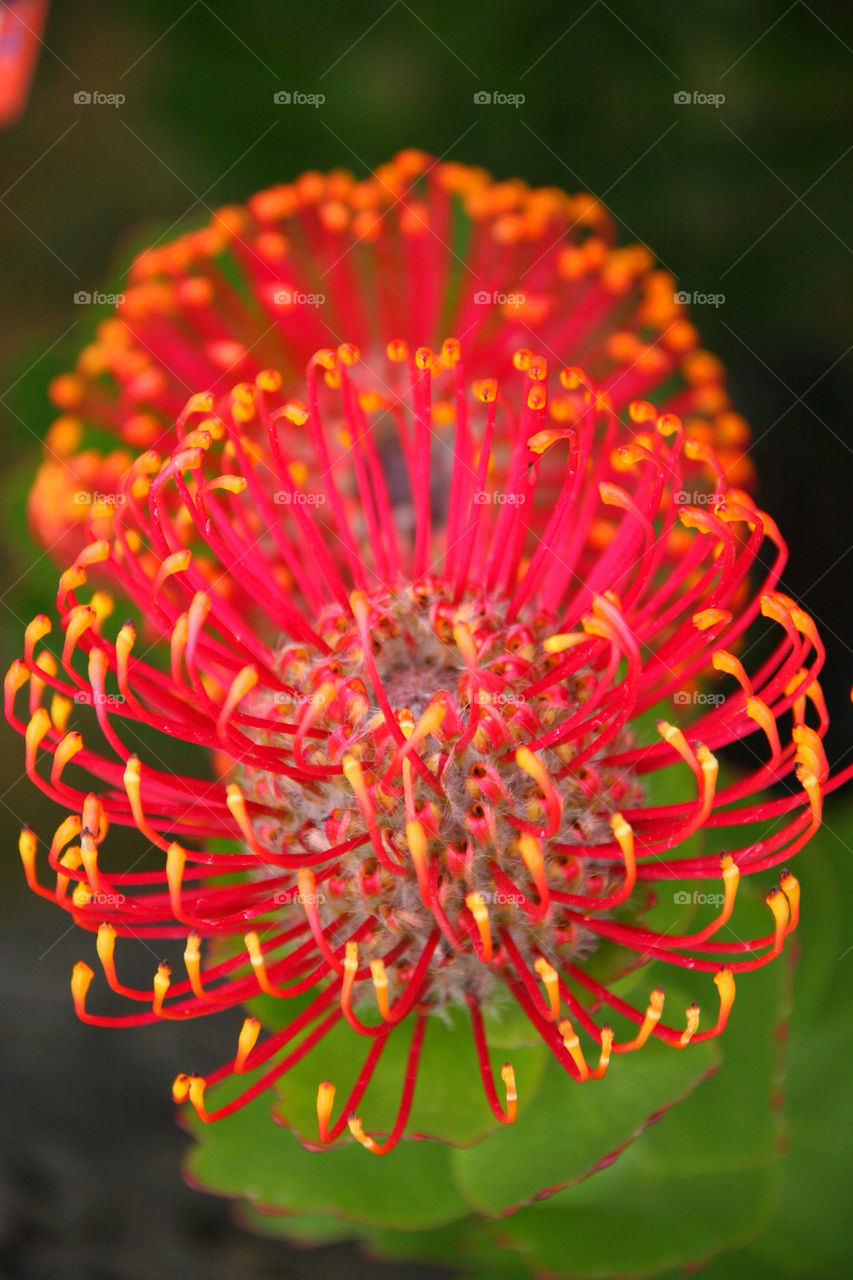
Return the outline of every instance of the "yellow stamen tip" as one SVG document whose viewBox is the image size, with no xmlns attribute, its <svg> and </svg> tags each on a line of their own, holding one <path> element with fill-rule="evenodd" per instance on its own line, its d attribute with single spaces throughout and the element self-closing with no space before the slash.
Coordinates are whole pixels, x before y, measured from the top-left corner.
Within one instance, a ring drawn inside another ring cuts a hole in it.
<svg viewBox="0 0 853 1280">
<path fill-rule="evenodd" d="M 177 1105 L 187 1101 L 189 1094 L 190 1080 L 190 1076 L 185 1073 L 179 1073 L 175 1078 L 172 1085 L 172 1099 Z"/>
<path fill-rule="evenodd" d="M 153 980 L 153 996 L 152 1007 L 154 1012 L 159 1014 L 162 1009 L 163 1002 L 169 990 L 171 983 L 171 967 L 165 962 L 160 964 Z"/>
<path fill-rule="evenodd" d="M 556 1021 L 560 1011 L 560 995 L 558 974 L 555 968 L 541 956 L 534 962 L 534 969 L 541 979 L 548 995 L 550 1010 L 549 1018 Z"/>
<path fill-rule="evenodd" d="M 261 1028 L 260 1020 L 254 1017 L 246 1017 L 244 1021 L 239 1035 L 237 1051 L 234 1063 L 234 1072 L 242 1072 L 245 1068 L 245 1064 L 258 1039 Z"/>
<path fill-rule="evenodd" d="M 506 1097 L 507 1123 L 513 1123 L 516 1117 L 517 1101 L 517 1090 L 514 1069 L 510 1063 L 505 1063 L 501 1069 L 501 1078 L 505 1087 Z"/>
<path fill-rule="evenodd" d="M 336 1088 L 330 1081 L 322 1081 L 318 1087 L 316 1107 L 317 1111 L 319 1136 L 321 1141 L 327 1141 L 328 1125 L 334 1103 Z"/>
<path fill-rule="evenodd" d="M 77 961 L 72 969 L 71 988 L 72 996 L 76 1012 L 80 1017 L 85 1011 L 85 999 L 94 974 L 93 970 L 83 961 Z"/>
<path fill-rule="evenodd" d="M 699 1023 L 700 1009 L 698 1005 L 694 1003 L 686 1009 L 686 1028 L 680 1039 L 680 1044 L 683 1048 L 689 1043 L 698 1028 Z"/>
</svg>

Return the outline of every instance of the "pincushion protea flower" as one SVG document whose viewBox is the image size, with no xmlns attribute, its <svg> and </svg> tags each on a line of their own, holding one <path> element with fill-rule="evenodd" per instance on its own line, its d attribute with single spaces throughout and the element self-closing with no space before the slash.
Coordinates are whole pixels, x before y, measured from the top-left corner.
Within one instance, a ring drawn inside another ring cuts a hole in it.
<svg viewBox="0 0 853 1280">
<path fill-rule="evenodd" d="M 173 425 L 189 395 L 203 388 L 222 394 L 235 380 L 252 381 L 268 365 L 281 371 L 287 393 L 298 396 L 305 363 L 317 349 L 353 342 L 375 366 L 390 339 L 437 348 L 448 332 L 464 343 L 468 376 L 503 376 L 517 348 L 533 347 L 567 363 L 581 364 L 622 414 L 635 397 L 653 398 L 660 412 L 678 412 L 691 436 L 713 444 L 732 484 L 751 487 L 747 425 L 729 404 L 721 363 L 704 350 L 676 295 L 676 283 L 643 245 L 618 246 L 613 219 L 594 198 L 549 189 L 532 190 L 519 180 L 494 183 L 485 171 L 406 150 L 361 182 L 346 172 L 311 173 L 253 196 L 246 207 L 221 208 L 207 226 L 141 253 L 132 264 L 114 316 L 102 321 L 71 372 L 53 382 L 51 396 L 62 412 L 47 435 L 45 463 L 30 502 L 30 522 L 39 540 L 65 564 L 82 545 L 82 527 L 108 528 L 116 472 L 125 466 L 125 450 L 174 444 Z M 102 454 L 104 475 L 92 474 L 93 460 L 105 448 L 104 432 L 124 446 Z M 79 490 L 90 490 L 94 512 L 79 500 Z"/>
<path fill-rule="evenodd" d="M 341 1103 L 332 1082 L 318 1078 L 317 1129 L 304 1140 L 320 1146 L 350 1135 L 376 1155 L 386 1153 L 406 1134 L 424 1038 L 443 1007 L 466 1009 L 485 1095 L 497 1121 L 511 1123 L 517 1111 L 513 1065 L 505 1064 L 498 1096 L 481 1011 L 508 992 L 566 1073 L 566 1089 L 631 1067 L 615 1060 L 654 1037 L 679 1052 L 724 1030 L 739 976 L 776 958 L 798 920 L 798 881 L 785 869 L 767 896 L 767 932 L 746 940 L 736 932 L 738 880 L 782 867 L 814 834 L 831 781 L 820 739 L 828 723 L 817 679 L 824 651 L 812 619 L 777 587 L 787 551 L 774 521 L 729 481 L 712 446 L 687 435 L 680 417 L 634 400 L 624 426 L 607 392 L 576 366 L 551 373 L 545 355 L 519 348 L 502 378 L 469 378 L 464 343 L 449 338 L 435 351 L 393 339 L 376 371 L 351 343 L 319 350 L 308 360 L 302 396 L 286 393 L 281 373 L 266 369 L 222 394 L 194 394 L 178 416 L 168 453 L 143 452 L 127 472 L 106 535 L 89 542 L 59 580 L 60 657 L 41 646 L 52 629 L 46 614 L 34 619 L 6 681 L 6 716 L 25 737 L 27 773 L 67 811 L 47 851 L 56 888 L 40 883 L 35 834 L 23 832 L 20 848 L 30 885 L 94 933 L 106 983 L 141 1007 L 125 1017 L 90 1012 L 91 967 L 81 960 L 72 977 L 73 1002 L 85 1022 L 113 1026 L 201 1016 L 267 994 L 300 1012 L 262 1038 L 259 1019 L 246 1018 L 234 1058 L 209 1076 L 178 1075 L 174 1090 L 205 1122 L 226 1116 L 277 1083 L 343 1019 L 367 1051 L 354 1088 Z M 714 1013 L 666 1008 L 660 987 L 633 1004 L 615 994 L 595 963 L 609 947 L 624 972 L 657 960 L 690 972 L 696 997 L 717 996 Z M 410 1036 L 397 1119 L 387 1132 L 372 1134 L 361 1104 L 388 1040 Z M 147 990 L 123 984 L 114 952 L 118 938 L 186 939 L 184 978 L 162 963 Z M 721 907 L 698 928 L 656 928 L 646 919 L 656 891 L 685 882 L 720 894 Z M 220 779 L 170 772 L 133 748 L 139 726 L 216 753 Z M 159 873 L 107 866 L 117 826 L 135 826 L 164 856 Z M 716 752 L 741 739 L 756 760 L 749 775 L 720 787 Z M 773 630 L 774 646 L 758 665 L 736 656 L 748 627 L 761 615 Z M 684 777 L 682 799 L 669 805 L 649 803 L 645 781 L 672 766 Z M 675 717 L 658 720 L 654 744 L 638 745 L 633 728 L 646 712 L 674 698 Z M 111 628 L 115 591 L 135 605 L 143 622 Z M 756 792 L 795 772 L 798 786 L 784 798 L 755 800 Z M 217 1103 L 217 1082 L 246 1074 L 252 1082 Z M 68 721 L 85 707 L 97 722 L 86 738 Z M 169 643 L 166 668 L 155 662 L 157 639 Z M 717 848 L 705 853 L 692 838 L 703 831 Z M 687 694 L 709 680 L 719 696 Z M 28 684 L 29 718 L 16 708 Z"/>
</svg>

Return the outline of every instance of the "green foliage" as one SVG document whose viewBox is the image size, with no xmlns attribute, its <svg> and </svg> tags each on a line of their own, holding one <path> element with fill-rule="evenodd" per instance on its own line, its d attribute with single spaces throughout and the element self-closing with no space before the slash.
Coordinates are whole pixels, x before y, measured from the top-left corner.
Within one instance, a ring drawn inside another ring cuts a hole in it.
<svg viewBox="0 0 853 1280">
<path fill-rule="evenodd" d="M 685 1264 L 700 1265 L 702 1277 L 774 1280 L 844 1276 L 850 1244 L 847 1182 L 839 1171 L 839 1139 L 853 1127 L 853 1087 L 841 1069 L 853 1006 L 853 937 L 841 904 L 853 890 L 853 818 L 830 809 L 824 829 L 796 863 L 803 888 L 803 912 L 796 953 L 741 978 L 728 1028 L 722 1040 L 677 1051 L 655 1041 L 627 1059 L 615 1057 L 606 1079 L 581 1086 L 569 1081 L 555 1063 L 527 1060 L 517 1123 L 467 1147 L 406 1141 L 387 1157 L 375 1159 L 353 1142 L 320 1154 L 304 1149 L 286 1129 L 272 1124 L 269 1098 L 262 1098 L 224 1122 L 194 1129 L 202 1141 L 189 1156 L 188 1175 L 200 1185 L 241 1200 L 238 1218 L 253 1230 L 308 1245 L 352 1238 L 376 1256 L 460 1267 L 471 1280 L 516 1280 L 542 1273 L 574 1280 L 679 1275 Z M 459 1019 L 428 1031 L 435 1047 L 417 1089 L 437 1089 L 455 1121 L 481 1104 L 469 1031 Z M 533 1047 L 521 1021 L 488 1025 L 496 1069 L 505 1056 L 520 1064 Z M 280 1111 L 306 1124 L 316 1096 L 316 1066 L 299 1081 L 287 1076 Z M 767 932 L 766 905 L 744 885 L 739 896 L 737 926 L 743 937 Z M 382 1097 L 402 1063 L 397 1061 L 380 1089 L 361 1108 L 368 1130 L 389 1125 L 390 1099 Z M 666 974 L 668 1019 L 695 995 L 695 978 L 683 994 Z M 640 975 L 644 986 L 661 978 L 651 968 Z M 724 1054 L 719 1070 L 709 1075 L 718 1049 Z M 540 1201 L 539 1192 L 564 1187 Z M 612 1164 L 604 1159 L 625 1145 Z"/>
</svg>

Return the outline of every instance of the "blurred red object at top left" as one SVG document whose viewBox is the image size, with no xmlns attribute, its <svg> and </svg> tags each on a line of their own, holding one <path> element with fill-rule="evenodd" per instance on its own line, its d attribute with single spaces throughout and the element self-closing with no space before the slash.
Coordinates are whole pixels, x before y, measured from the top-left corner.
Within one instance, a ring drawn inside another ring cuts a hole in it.
<svg viewBox="0 0 853 1280">
<path fill-rule="evenodd" d="M 0 8 L 0 128 L 9 128 L 17 122 L 24 110 L 37 63 L 42 40 L 41 36 L 46 20 L 50 0 L 13 0 Z"/>
</svg>

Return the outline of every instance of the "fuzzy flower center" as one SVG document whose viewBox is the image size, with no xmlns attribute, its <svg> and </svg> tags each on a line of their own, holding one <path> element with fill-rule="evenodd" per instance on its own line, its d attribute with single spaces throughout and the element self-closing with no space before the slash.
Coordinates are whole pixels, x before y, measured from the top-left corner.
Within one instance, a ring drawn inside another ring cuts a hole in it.
<svg viewBox="0 0 853 1280">
<path fill-rule="evenodd" d="M 343 843 L 353 842 L 330 875 L 318 874 L 311 904 L 330 943 L 341 931 L 364 928 L 360 952 L 367 961 L 391 954 L 400 958 L 387 972 L 391 995 L 403 988 L 413 975 L 409 957 L 422 956 L 438 926 L 440 937 L 434 946 L 430 1003 L 488 994 L 497 977 L 481 960 L 483 950 L 508 938 L 530 967 L 547 954 L 576 959 L 592 949 L 591 935 L 561 913 L 553 892 L 607 897 L 621 875 L 617 864 L 573 856 L 572 848 L 613 842 L 609 816 L 641 795 L 630 769 L 598 767 L 594 751 L 586 767 L 568 774 L 568 766 L 590 741 L 560 736 L 589 696 L 590 682 L 583 671 L 538 693 L 541 664 L 540 637 L 554 627 L 544 615 L 523 616 L 508 627 L 490 601 L 471 593 L 456 603 L 440 587 L 419 586 L 372 600 L 367 626 L 336 609 L 327 610 L 318 625 L 333 654 L 311 659 L 304 648 L 288 645 L 278 656 L 285 692 L 256 688 L 249 709 L 252 716 L 281 718 L 283 734 L 265 733 L 264 745 L 292 744 L 317 773 L 316 783 L 251 769 L 242 770 L 239 783 L 248 798 L 268 808 L 273 801 L 281 816 L 255 820 L 258 844 L 282 854 L 304 853 L 306 862 Z M 281 904 L 285 919 L 305 908 L 302 894 Z M 470 919 L 475 946 L 449 922 Z M 521 745 L 533 735 L 551 743 L 534 754 Z M 548 839 L 547 863 L 539 842 Z"/>
</svg>

